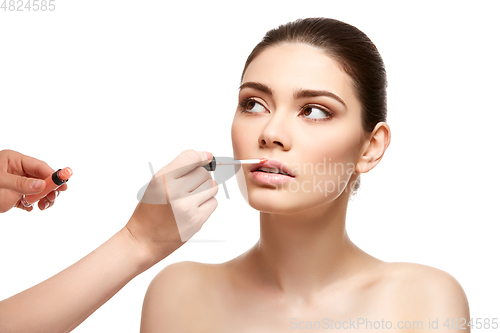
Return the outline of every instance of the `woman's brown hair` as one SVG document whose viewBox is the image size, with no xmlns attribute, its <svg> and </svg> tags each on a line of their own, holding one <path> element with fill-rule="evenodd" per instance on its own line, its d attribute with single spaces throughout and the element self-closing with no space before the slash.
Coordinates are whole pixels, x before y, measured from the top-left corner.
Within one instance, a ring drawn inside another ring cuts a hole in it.
<svg viewBox="0 0 500 333">
<path fill-rule="evenodd" d="M 267 32 L 262 41 L 256 46 L 248 57 L 242 74 L 242 78 L 252 60 L 268 47 L 282 43 L 302 43 L 314 46 L 321 49 L 341 64 L 342 68 L 353 80 L 356 94 L 362 106 L 362 115 L 363 129 L 367 132 L 371 132 L 377 123 L 386 121 L 387 111 L 386 91 L 387 81 L 384 63 L 376 47 L 364 33 L 352 25 L 334 19 L 324 18 L 306 18 L 287 23 Z"/>
</svg>

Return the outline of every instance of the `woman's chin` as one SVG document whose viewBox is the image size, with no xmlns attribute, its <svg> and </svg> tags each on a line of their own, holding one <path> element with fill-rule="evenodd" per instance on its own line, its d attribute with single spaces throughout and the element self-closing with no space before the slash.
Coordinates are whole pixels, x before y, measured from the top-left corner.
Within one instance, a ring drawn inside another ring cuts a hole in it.
<svg viewBox="0 0 500 333">
<path fill-rule="evenodd" d="M 251 189 L 248 193 L 248 199 L 247 203 L 253 208 L 261 212 L 279 214 L 294 214 L 309 209 L 311 206 L 302 196 L 296 193 L 293 194 L 280 192 L 276 190 L 261 188 L 257 189 Z"/>
<path fill-rule="evenodd" d="M 284 214 L 295 214 L 304 212 L 326 204 L 336 199 L 334 192 L 326 194 L 321 191 L 313 191 L 308 188 L 304 191 L 300 190 L 305 186 L 292 186 L 291 184 L 277 185 L 264 185 L 256 184 L 253 180 L 245 178 L 245 174 L 238 172 L 236 176 L 241 194 L 246 202 L 253 208 L 261 212 L 267 213 Z"/>
</svg>

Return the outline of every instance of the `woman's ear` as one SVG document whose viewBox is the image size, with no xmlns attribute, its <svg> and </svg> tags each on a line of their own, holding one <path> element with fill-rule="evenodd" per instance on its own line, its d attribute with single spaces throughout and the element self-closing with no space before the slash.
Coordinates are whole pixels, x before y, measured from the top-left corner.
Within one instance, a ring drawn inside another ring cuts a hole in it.
<svg viewBox="0 0 500 333">
<path fill-rule="evenodd" d="M 378 164 L 390 143 L 391 135 L 390 129 L 387 123 L 383 122 L 379 122 L 375 127 L 372 132 L 368 140 L 365 144 L 361 155 L 355 168 L 357 172 L 361 173 L 365 173 L 369 171 L 373 168 Z"/>
</svg>

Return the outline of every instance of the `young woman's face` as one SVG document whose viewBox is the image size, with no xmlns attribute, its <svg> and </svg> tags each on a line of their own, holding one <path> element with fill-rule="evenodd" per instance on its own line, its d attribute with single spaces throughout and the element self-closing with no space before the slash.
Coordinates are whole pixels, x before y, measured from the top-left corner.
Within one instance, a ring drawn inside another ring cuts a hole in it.
<svg viewBox="0 0 500 333">
<path fill-rule="evenodd" d="M 332 202 L 340 196 L 349 197 L 348 188 L 354 179 L 353 172 L 360 156 L 364 140 L 361 119 L 361 106 L 355 94 L 350 77 L 341 70 L 338 63 L 320 49 L 305 44 L 287 43 L 267 48 L 252 61 L 245 72 L 239 94 L 239 105 L 234 117 L 231 131 L 234 157 L 240 159 L 266 158 L 281 161 L 295 177 L 280 176 L 252 170 L 252 165 L 242 165 L 246 184 L 249 204 L 257 210 L 272 213 L 297 213 Z"/>
</svg>

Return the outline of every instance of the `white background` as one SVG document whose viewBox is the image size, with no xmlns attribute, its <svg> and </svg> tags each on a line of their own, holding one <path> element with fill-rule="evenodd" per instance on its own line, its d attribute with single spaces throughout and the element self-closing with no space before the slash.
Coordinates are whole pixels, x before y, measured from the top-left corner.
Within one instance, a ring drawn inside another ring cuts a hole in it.
<svg viewBox="0 0 500 333">
<path fill-rule="evenodd" d="M 0 299 L 4 299 L 46 279 L 88 254 L 124 226 L 136 206 L 136 193 L 150 178 L 149 161 L 156 171 L 186 149 L 207 150 L 218 156 L 232 156 L 230 128 L 237 102 L 237 90 L 245 59 L 267 30 L 297 18 L 324 16 L 338 19 L 358 27 L 372 39 L 383 56 L 388 72 L 389 123 L 393 140 L 381 163 L 371 172 L 363 176 L 359 196 L 349 205 L 347 228 L 351 239 L 369 254 L 388 262 L 412 262 L 437 267 L 455 276 L 468 296 L 472 317 L 500 317 L 499 293 L 498 190 L 500 186 L 498 145 L 500 72 L 499 23 L 495 2 L 419 2 L 414 5 L 376 1 L 305 1 L 298 4 L 288 1 L 219 2 L 215 1 L 57 1 L 54 12 L 0 12 L 0 149 L 12 149 L 43 160 L 54 168 L 72 167 L 74 173 L 67 190 L 47 212 L 13 210 L 0 216 Z M 243 201 L 234 178 L 228 182 L 229 201 L 220 186 L 217 209 L 193 240 L 132 281 L 73 332 L 135 332 L 139 330 L 142 301 L 150 280 L 166 265 L 186 260 L 210 263 L 224 262 L 244 252 L 256 242 L 259 236 L 258 213 Z"/>
</svg>

